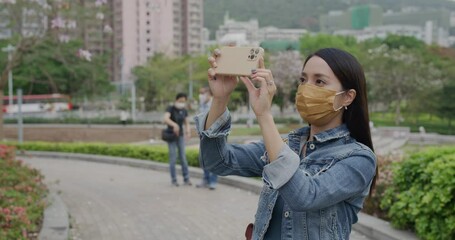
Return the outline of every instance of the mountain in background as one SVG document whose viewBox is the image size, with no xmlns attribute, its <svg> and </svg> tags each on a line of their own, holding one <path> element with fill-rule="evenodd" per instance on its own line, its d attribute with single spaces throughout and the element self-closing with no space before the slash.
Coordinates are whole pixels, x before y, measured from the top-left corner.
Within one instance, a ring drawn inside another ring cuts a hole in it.
<svg viewBox="0 0 455 240">
<path fill-rule="evenodd" d="M 212 39 L 219 26 L 223 24 L 224 16 L 228 11 L 230 18 L 240 21 L 247 21 L 253 18 L 258 19 L 260 27 L 269 26 L 273 26 L 281 28 L 304 28 L 315 32 L 319 31 L 319 16 L 333 10 L 346 10 L 350 7 L 359 4 L 373 4 L 381 6 L 385 10 L 391 10 L 398 11 L 404 7 L 415 6 L 425 8 L 443 8 L 455 11 L 455 2 L 447 0 L 287 0 L 283 1 L 271 0 L 204 0 L 204 26 L 210 30 Z"/>
</svg>

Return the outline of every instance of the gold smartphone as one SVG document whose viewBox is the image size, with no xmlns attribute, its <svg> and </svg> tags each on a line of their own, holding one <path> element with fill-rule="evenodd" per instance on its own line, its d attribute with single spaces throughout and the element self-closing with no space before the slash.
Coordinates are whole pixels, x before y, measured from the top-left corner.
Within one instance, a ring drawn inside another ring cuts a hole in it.
<svg viewBox="0 0 455 240">
<path fill-rule="evenodd" d="M 221 55 L 217 59 L 217 64 L 216 73 L 222 75 L 248 76 L 251 75 L 251 70 L 259 68 L 259 59 L 264 55 L 264 49 L 260 47 L 220 47 Z"/>
</svg>

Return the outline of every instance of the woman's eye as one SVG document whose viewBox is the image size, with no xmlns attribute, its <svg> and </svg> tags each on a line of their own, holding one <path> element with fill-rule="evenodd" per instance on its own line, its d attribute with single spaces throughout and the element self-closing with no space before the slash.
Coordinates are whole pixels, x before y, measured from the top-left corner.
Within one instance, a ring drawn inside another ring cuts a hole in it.
<svg viewBox="0 0 455 240">
<path fill-rule="evenodd" d="M 304 78 L 300 78 L 300 82 L 302 83 L 306 83 L 307 80 Z"/>
<path fill-rule="evenodd" d="M 323 80 L 317 79 L 316 81 L 316 85 L 323 85 L 325 82 Z"/>
</svg>

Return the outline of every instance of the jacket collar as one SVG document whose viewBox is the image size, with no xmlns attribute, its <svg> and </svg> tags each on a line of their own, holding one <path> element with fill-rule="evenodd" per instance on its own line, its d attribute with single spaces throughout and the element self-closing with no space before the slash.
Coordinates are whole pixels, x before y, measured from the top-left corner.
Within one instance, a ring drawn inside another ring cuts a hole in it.
<svg viewBox="0 0 455 240">
<path fill-rule="evenodd" d="M 314 136 L 315 141 L 320 142 L 324 142 L 345 137 L 350 135 L 350 133 L 346 125 L 347 124 L 341 124 L 340 126 L 330 129 L 326 131 L 322 132 L 319 133 Z M 290 134 L 295 134 L 295 135 L 307 137 L 310 132 L 310 128 L 311 127 L 308 126 L 301 128 Z"/>
</svg>

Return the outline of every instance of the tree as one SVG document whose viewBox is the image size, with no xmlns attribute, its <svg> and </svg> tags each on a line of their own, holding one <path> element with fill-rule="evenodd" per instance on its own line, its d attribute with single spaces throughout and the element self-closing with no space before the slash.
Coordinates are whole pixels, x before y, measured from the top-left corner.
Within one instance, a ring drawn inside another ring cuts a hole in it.
<svg viewBox="0 0 455 240">
<path fill-rule="evenodd" d="M 307 34 L 300 39 L 300 51 L 303 56 L 307 56 L 312 53 L 322 48 L 338 48 L 346 51 L 357 57 L 361 55 L 362 51 L 360 49 L 356 39 L 353 37 L 342 36 L 323 34 L 311 35 Z"/>
<path fill-rule="evenodd" d="M 448 120 L 448 129 L 449 134 L 453 133 L 452 130 L 452 121 L 455 117 L 455 70 L 453 67 L 455 63 L 455 50 L 451 48 L 436 47 L 432 47 L 430 56 L 429 61 L 435 62 L 440 70 L 441 68 L 442 86 L 438 90 L 432 97 L 435 100 L 433 105 L 429 108 L 432 112 L 437 114 L 439 116 Z"/>
<path fill-rule="evenodd" d="M 190 81 L 193 83 L 193 89 L 192 96 L 198 90 L 198 86 L 202 86 L 207 80 L 207 57 L 205 56 L 170 58 L 158 53 L 144 66 L 139 66 L 133 69 L 133 73 L 137 78 L 137 83 L 138 95 L 144 96 L 145 106 L 147 110 L 155 110 L 161 106 L 165 105 L 170 102 L 174 101 L 175 94 L 179 92 L 188 92 Z"/>
<path fill-rule="evenodd" d="M 394 107 L 395 111 L 395 124 L 399 125 L 402 118 L 402 106 L 408 101 L 412 101 L 413 98 L 420 96 L 418 92 L 427 91 L 438 85 L 436 80 L 440 79 L 439 71 L 430 64 L 425 63 L 421 55 L 412 50 L 403 47 L 397 48 L 391 48 L 386 45 L 382 45 L 376 48 L 368 50 L 369 56 L 368 61 L 364 66 L 372 95 L 375 96 L 375 100 Z"/>
<path fill-rule="evenodd" d="M 48 38 L 56 41 L 63 45 L 71 41 L 71 36 L 82 37 L 78 31 L 76 17 L 83 16 L 84 22 L 88 19 L 86 13 L 91 11 L 86 11 L 85 1 L 81 0 L 77 2 L 66 0 L 0 0 L 0 8 L 8 17 L 1 19 L 11 31 L 11 37 L 2 44 L 11 44 L 15 46 L 15 50 L 11 54 L 11 61 L 3 62 L 0 71 L 0 99 L 3 99 L 4 91 L 8 81 L 8 76 L 10 71 L 16 71 L 16 67 L 22 64 L 24 59 L 30 58 L 26 53 L 33 53 L 35 46 L 41 46 Z M 92 61 L 92 55 L 88 50 L 81 48 L 75 53 L 83 61 Z M 47 79 L 53 90 L 60 88 L 56 84 L 50 82 L 55 78 L 51 75 L 50 68 L 44 68 L 41 74 L 48 74 Z M 101 11 L 108 0 L 96 0 L 94 9 Z M 3 110 L 0 113 L 0 139 L 3 139 Z M 97 11 L 96 18 L 100 19 L 104 18 L 103 13 Z M 66 66 L 70 72 L 75 71 L 71 65 L 66 62 Z M 59 61 L 63 64 L 67 59 L 60 58 Z M 3 101 L 0 101 L 0 109 L 3 109 Z M 89 85 L 85 87 L 94 89 L 94 85 Z M 0 52 L 3 56 L 4 53 Z"/>
<path fill-rule="evenodd" d="M 76 54 L 83 46 L 83 42 L 76 40 L 72 40 L 67 43 L 62 44 L 55 39 L 50 37 L 46 37 L 36 44 L 34 48 L 24 52 L 20 64 L 14 68 L 14 77 L 15 87 L 24 89 L 25 94 L 37 94 L 60 93 L 66 94 L 75 97 L 91 97 L 97 94 L 104 95 L 110 92 L 113 88 L 109 80 L 105 66 L 106 60 L 106 54 L 101 54 L 91 57 L 90 61 L 81 61 L 80 57 Z"/>
<path fill-rule="evenodd" d="M 279 104 L 281 113 L 283 114 L 283 110 L 289 106 L 289 100 L 292 93 L 294 89 L 298 86 L 299 80 L 301 74 L 303 63 L 299 51 L 283 51 L 276 54 L 270 57 L 270 69 L 272 70 L 277 88 L 277 92 L 281 100 Z"/>
<path fill-rule="evenodd" d="M 437 111 L 438 115 L 442 117 L 447 119 L 448 121 L 449 134 L 452 133 L 452 121 L 455 117 L 455 80 L 453 77 L 452 79 L 443 85 L 442 89 L 439 95 L 438 94 L 439 103 L 437 106 Z"/>
</svg>

